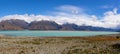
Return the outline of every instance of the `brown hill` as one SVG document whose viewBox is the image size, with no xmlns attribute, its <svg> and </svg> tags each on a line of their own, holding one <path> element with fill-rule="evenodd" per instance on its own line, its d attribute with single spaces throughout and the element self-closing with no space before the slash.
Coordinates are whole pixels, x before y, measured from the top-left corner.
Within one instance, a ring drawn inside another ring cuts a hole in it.
<svg viewBox="0 0 120 54">
<path fill-rule="evenodd" d="M 29 25 L 29 29 L 32 30 L 59 30 L 60 26 L 55 22 L 51 21 L 33 21 L 35 22 L 31 22 Z"/>
<path fill-rule="evenodd" d="M 69 30 L 82 31 L 87 31 L 85 30 L 90 31 L 117 31 L 114 29 L 100 27 L 86 26 L 79 26 L 75 24 L 71 24 L 67 23 L 62 25 L 58 25 L 56 22 L 52 21 L 44 21 L 46 20 L 38 21 L 34 21 L 30 23 L 25 22 L 27 21 L 16 19 L 13 19 L 9 20 L 4 20 L 0 22 L 0 30 L 27 30 L 25 29 L 30 30 Z"/>
<path fill-rule="evenodd" d="M 24 21 L 22 20 L 12 19 L 10 20 L 4 20 L 0 22 L 0 30 L 22 30 L 28 27 L 27 26 L 28 24 Z"/>
</svg>

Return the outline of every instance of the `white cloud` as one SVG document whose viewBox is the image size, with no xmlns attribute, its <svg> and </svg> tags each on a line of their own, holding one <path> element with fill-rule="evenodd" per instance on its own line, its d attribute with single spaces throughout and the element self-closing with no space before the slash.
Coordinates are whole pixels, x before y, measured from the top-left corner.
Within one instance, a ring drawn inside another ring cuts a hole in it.
<svg viewBox="0 0 120 54">
<path fill-rule="evenodd" d="M 48 20 L 50 20 L 51 17 L 49 16 L 37 15 L 30 15 L 26 14 L 22 15 L 14 14 L 16 15 L 8 15 L 1 18 L 0 21 L 5 20 L 13 19 L 17 19 L 24 20 L 29 23 L 33 21 Z"/>
<path fill-rule="evenodd" d="M 64 6 L 57 7 L 62 9 L 58 9 L 63 11 L 53 12 L 53 13 L 57 15 L 52 16 L 54 15 L 30 15 L 26 14 L 22 15 L 14 14 L 16 15 L 8 15 L 1 18 L 0 19 L 1 20 L 17 19 L 19 19 L 24 20 L 28 22 L 29 22 L 29 23 L 33 21 L 48 20 L 54 21 L 58 23 L 59 24 L 70 23 L 74 23 L 78 25 L 82 25 L 95 26 L 109 28 L 114 28 L 118 26 L 119 24 L 120 26 L 120 17 L 119 19 L 120 15 L 120 14 L 117 13 L 118 8 L 117 10 L 117 8 L 113 9 L 113 11 L 111 11 L 105 12 L 103 17 L 100 17 L 103 19 L 99 20 L 98 21 L 98 17 L 94 15 L 89 15 L 84 13 L 84 11 L 82 11 L 82 9 L 78 7 L 74 6 L 66 5 L 68 6 L 64 5 Z M 72 13 L 69 13 L 70 12 Z"/>
<path fill-rule="evenodd" d="M 105 9 L 111 8 L 115 7 L 111 4 L 112 5 L 105 5 L 99 7 Z"/>
<path fill-rule="evenodd" d="M 118 9 L 116 8 L 115 7 L 113 11 L 115 15 L 116 14 L 117 14 Z"/>
<path fill-rule="evenodd" d="M 117 10 L 119 9 L 115 8 L 114 7 L 113 11 L 111 11 L 105 12 L 105 16 L 103 17 L 102 21 L 104 21 L 104 23 L 106 26 L 107 27 L 115 28 L 116 27 L 119 25 L 120 25 L 120 17 L 119 19 L 120 15 L 120 14 L 117 13 Z"/>
<path fill-rule="evenodd" d="M 83 10 L 83 9 L 76 6 L 70 5 L 64 5 L 62 6 L 56 7 L 57 10 L 67 12 L 74 14 L 77 14 L 82 12 Z"/>
<path fill-rule="evenodd" d="M 104 15 L 116 15 L 118 10 L 117 8 L 114 8 L 113 11 L 109 11 L 104 13 Z"/>
</svg>

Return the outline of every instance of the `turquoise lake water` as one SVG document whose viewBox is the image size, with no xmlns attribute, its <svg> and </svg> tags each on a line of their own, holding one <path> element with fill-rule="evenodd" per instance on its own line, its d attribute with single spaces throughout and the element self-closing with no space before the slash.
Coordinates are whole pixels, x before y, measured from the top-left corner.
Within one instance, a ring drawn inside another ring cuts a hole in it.
<svg viewBox="0 0 120 54">
<path fill-rule="evenodd" d="M 108 32 L 94 31 L 0 31 L 0 34 L 4 35 L 13 36 L 87 36 L 100 35 L 114 34 L 118 34 L 118 32 Z"/>
</svg>

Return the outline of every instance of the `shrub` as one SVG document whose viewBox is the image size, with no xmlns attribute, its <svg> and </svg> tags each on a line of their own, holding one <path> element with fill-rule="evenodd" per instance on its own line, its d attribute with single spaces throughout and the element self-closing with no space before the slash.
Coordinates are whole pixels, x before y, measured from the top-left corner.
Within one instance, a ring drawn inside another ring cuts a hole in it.
<svg viewBox="0 0 120 54">
<path fill-rule="evenodd" d="M 119 49 L 120 51 L 120 44 L 118 42 L 117 44 L 113 44 L 112 47 L 113 48 L 115 49 Z"/>
<path fill-rule="evenodd" d="M 118 36 L 115 37 L 118 39 L 120 38 L 119 36 Z"/>
</svg>

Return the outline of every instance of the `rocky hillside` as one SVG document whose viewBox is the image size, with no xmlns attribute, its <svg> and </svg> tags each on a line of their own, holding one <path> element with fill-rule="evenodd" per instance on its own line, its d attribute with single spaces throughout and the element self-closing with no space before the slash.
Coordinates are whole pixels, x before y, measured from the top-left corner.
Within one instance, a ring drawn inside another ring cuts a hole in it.
<svg viewBox="0 0 120 54">
<path fill-rule="evenodd" d="M 75 24 L 71 24 L 67 23 L 62 25 L 60 25 L 53 21 L 44 21 L 46 20 L 38 21 L 34 21 L 30 23 L 25 22 L 27 21 L 15 19 L 10 19 L 12 20 L 4 20 L 0 22 L 0 30 L 72 30 L 85 31 L 116 31 L 113 29 L 99 27 L 87 26 L 79 26 Z"/>
<path fill-rule="evenodd" d="M 29 29 L 32 30 L 59 30 L 60 26 L 56 23 L 52 21 L 33 21 L 35 22 L 31 22 L 29 25 Z"/>
<path fill-rule="evenodd" d="M 0 22 L 0 30 L 22 30 L 26 28 L 27 28 L 28 23 L 22 20 L 12 19 L 10 20 L 4 20 Z"/>
<path fill-rule="evenodd" d="M 74 24 L 70 24 L 69 23 L 61 25 L 62 29 L 61 27 L 61 30 L 77 30 L 79 28 L 78 25 Z"/>
<path fill-rule="evenodd" d="M 71 30 L 84 31 L 117 31 L 115 29 L 105 28 L 99 27 L 87 26 L 79 26 L 75 24 L 71 24 L 67 23 L 68 24 L 64 24 L 60 27 L 62 27 L 61 30 Z"/>
</svg>

